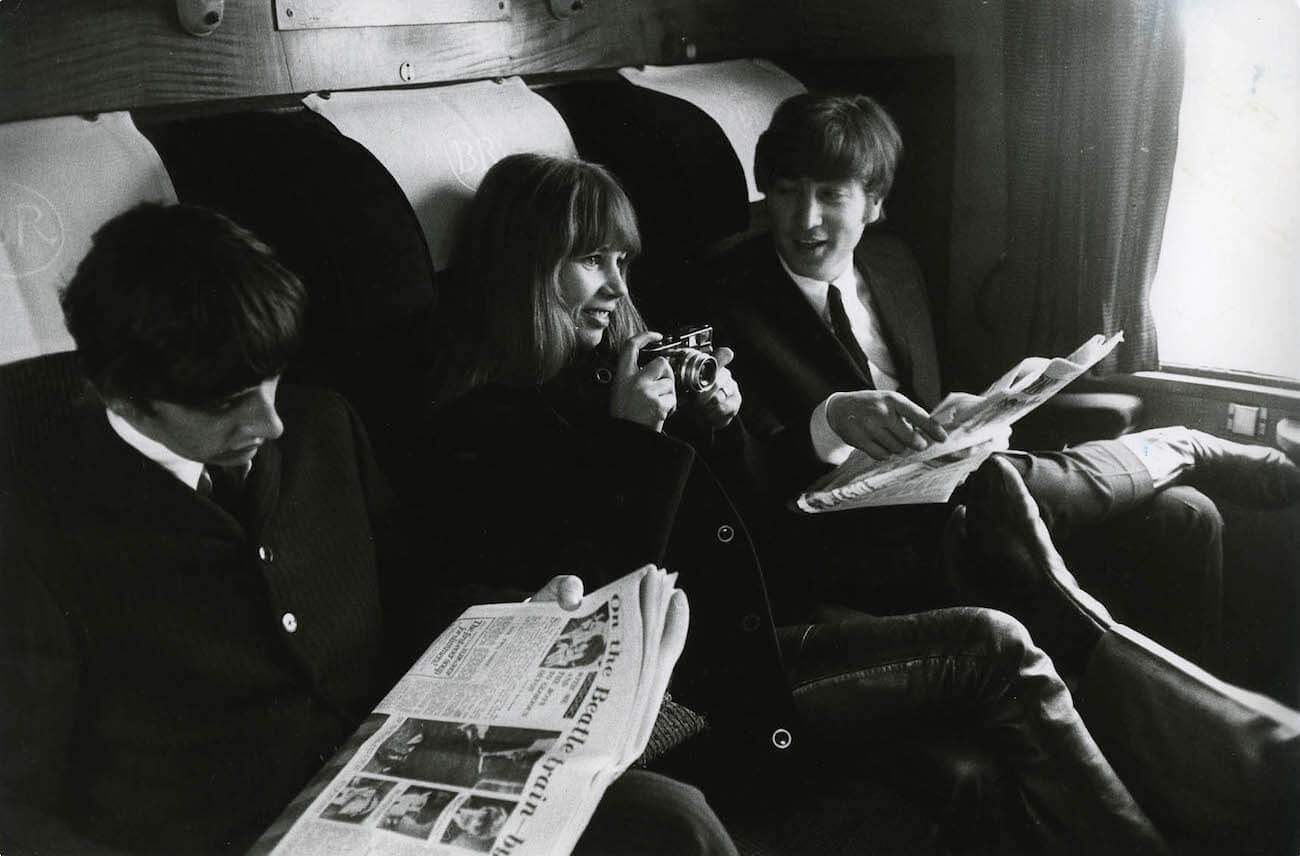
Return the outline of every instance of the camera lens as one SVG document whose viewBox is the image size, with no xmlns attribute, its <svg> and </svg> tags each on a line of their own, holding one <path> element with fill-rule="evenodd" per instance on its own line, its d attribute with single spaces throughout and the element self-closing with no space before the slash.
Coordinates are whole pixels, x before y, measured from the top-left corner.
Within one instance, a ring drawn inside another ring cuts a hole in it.
<svg viewBox="0 0 1300 856">
<path fill-rule="evenodd" d="M 718 365 L 716 359 L 710 355 L 694 349 L 682 349 L 679 355 L 679 360 L 675 366 L 677 383 L 681 389 L 693 392 L 702 392 L 712 387 L 716 381 Z"/>
</svg>

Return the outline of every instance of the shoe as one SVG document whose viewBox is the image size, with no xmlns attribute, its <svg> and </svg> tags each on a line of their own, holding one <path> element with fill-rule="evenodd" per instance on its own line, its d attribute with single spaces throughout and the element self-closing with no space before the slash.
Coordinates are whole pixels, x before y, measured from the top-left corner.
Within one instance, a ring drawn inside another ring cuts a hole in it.
<svg viewBox="0 0 1300 856">
<path fill-rule="evenodd" d="M 1008 612 L 1025 624 L 1038 645 L 1048 652 L 1063 674 L 1080 674 L 1092 651 L 1114 622 L 1104 605 L 1082 590 L 1054 546 L 1034 502 L 1015 468 L 995 455 L 984 462 L 966 481 L 964 512 L 953 514 L 945 541 L 961 540 L 961 567 L 955 580 L 966 600 Z"/>
<path fill-rule="evenodd" d="M 1205 432 L 1179 426 L 1144 432 L 1148 442 L 1161 442 L 1185 458 L 1191 464 L 1179 481 L 1201 490 L 1215 499 L 1221 499 L 1246 508 L 1263 509 L 1283 508 L 1300 502 L 1300 469 L 1282 452 L 1272 447 L 1239 443 L 1214 436 Z"/>
</svg>

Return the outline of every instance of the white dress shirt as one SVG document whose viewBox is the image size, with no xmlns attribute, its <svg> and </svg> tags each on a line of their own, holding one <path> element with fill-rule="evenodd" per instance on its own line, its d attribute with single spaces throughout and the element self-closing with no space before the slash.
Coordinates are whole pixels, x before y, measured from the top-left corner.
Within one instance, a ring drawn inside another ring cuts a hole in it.
<svg viewBox="0 0 1300 856">
<path fill-rule="evenodd" d="M 827 292 L 830 287 L 838 287 L 853 334 L 868 359 L 873 386 L 881 390 L 897 390 L 900 386 L 895 365 L 876 315 L 865 279 L 852 263 L 843 272 L 828 283 L 794 273 L 778 254 L 782 266 L 828 329 L 833 330 L 828 309 Z M 845 460 L 853 449 L 830 428 L 826 414 L 827 406 L 837 393 L 820 403 L 811 416 L 810 427 L 814 449 L 820 458 L 830 464 L 837 465 Z"/>
<path fill-rule="evenodd" d="M 147 458 L 163 467 L 182 482 L 191 488 L 197 490 L 204 471 L 204 464 L 182 457 L 164 445 L 142 434 L 124 418 L 111 410 L 106 410 L 108 421 L 113 430 L 129 445 Z"/>
</svg>

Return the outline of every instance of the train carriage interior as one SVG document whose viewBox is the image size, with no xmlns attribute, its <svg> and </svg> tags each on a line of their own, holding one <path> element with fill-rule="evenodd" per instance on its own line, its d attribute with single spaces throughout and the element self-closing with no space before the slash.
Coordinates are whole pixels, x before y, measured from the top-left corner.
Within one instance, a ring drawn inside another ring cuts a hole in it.
<svg viewBox="0 0 1300 856">
<path fill-rule="evenodd" d="M 1068 350 L 1093 332 L 1126 332 L 1121 350 L 1016 426 L 1014 449 L 1053 449 L 1164 425 L 1186 425 L 1222 437 L 1281 448 L 1300 461 L 1300 357 L 1294 342 L 1296 271 L 1268 297 L 1291 323 L 1272 345 L 1286 370 L 1163 359 L 1151 318 L 1070 283 L 1108 266 L 1122 289 L 1149 291 L 1160 250 L 1115 249 L 1126 233 L 1096 226 L 1115 186 L 1162 207 L 1129 168 L 1102 170 L 1094 158 L 1129 159 L 1153 145 L 1140 122 L 1112 107 L 1110 86 L 1141 87 L 1152 66 L 1191 51 L 1171 18 L 1191 0 L 1072 2 L 815 0 L 755 4 L 736 0 L 484 0 L 340 4 L 318 0 L 186 0 L 128 3 L 0 1 L 0 478 L 41 445 L 83 389 L 57 299 L 102 223 L 141 202 L 191 203 L 214 208 L 258 234 L 303 281 L 310 296 L 304 346 L 285 376 L 342 393 L 361 415 L 381 468 L 397 476 L 417 443 L 426 369 L 437 356 L 440 300 L 458 220 L 487 169 L 507 153 L 537 151 L 601 162 L 620 180 L 637 211 L 643 245 L 633 281 L 638 304 L 653 329 L 698 319 L 702 274 L 722 251 L 771 228 L 752 168 L 755 141 L 783 98 L 813 89 L 867 93 L 888 108 L 906 143 L 880 231 L 905 241 L 921 266 L 944 375 L 955 389 L 980 389 L 1022 356 Z M 1152 641 L 1173 651 L 1160 691 L 1223 681 L 1289 708 L 1300 708 L 1300 505 L 1265 510 L 1218 502 L 1223 526 L 1223 647 L 1211 675 L 1183 659 L 1159 603 L 1127 598 L 1114 555 L 1093 543 L 1065 555 L 1122 627 L 1120 640 L 1078 693 L 1078 705 L 1122 778 L 1143 775 L 1127 762 L 1150 736 L 1126 731 L 1104 677 Z M 808 787 L 803 801 L 775 812 L 728 805 L 724 818 L 743 853 L 941 853 L 930 814 L 906 792 L 841 784 Z M 1195 829 L 1196 801 L 1171 806 L 1166 790 L 1128 781 L 1171 829 Z M 1256 63 L 1260 88 L 1282 76 L 1295 88 L 1294 57 L 1289 72 Z M 1259 1 L 1297 33 L 1297 5 Z M 1292 96 L 1290 173 L 1278 180 L 1299 191 Z M 1294 210 L 1270 227 L 1298 246 Z M 1050 202 L 1069 212 L 1044 223 Z"/>
</svg>

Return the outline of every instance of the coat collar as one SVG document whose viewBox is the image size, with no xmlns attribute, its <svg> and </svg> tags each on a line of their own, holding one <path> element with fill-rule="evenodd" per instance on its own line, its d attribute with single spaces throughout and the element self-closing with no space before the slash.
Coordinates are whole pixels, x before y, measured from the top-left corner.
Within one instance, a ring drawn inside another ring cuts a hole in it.
<svg viewBox="0 0 1300 856">
<path fill-rule="evenodd" d="M 89 507 L 109 510 L 111 518 L 125 518 L 143 526 L 182 531 L 208 531 L 228 537 L 245 537 L 245 525 L 208 498 L 201 495 L 163 467 L 127 444 L 109 425 L 103 406 L 93 403 L 77 409 L 70 421 L 70 432 L 59 436 L 49 447 L 49 457 L 43 467 L 61 471 L 51 482 L 65 495 L 55 499 L 72 507 Z M 278 494 L 280 477 L 280 453 L 275 443 L 266 443 L 258 453 L 247 482 L 253 514 L 248 523 L 258 532 Z"/>
</svg>

